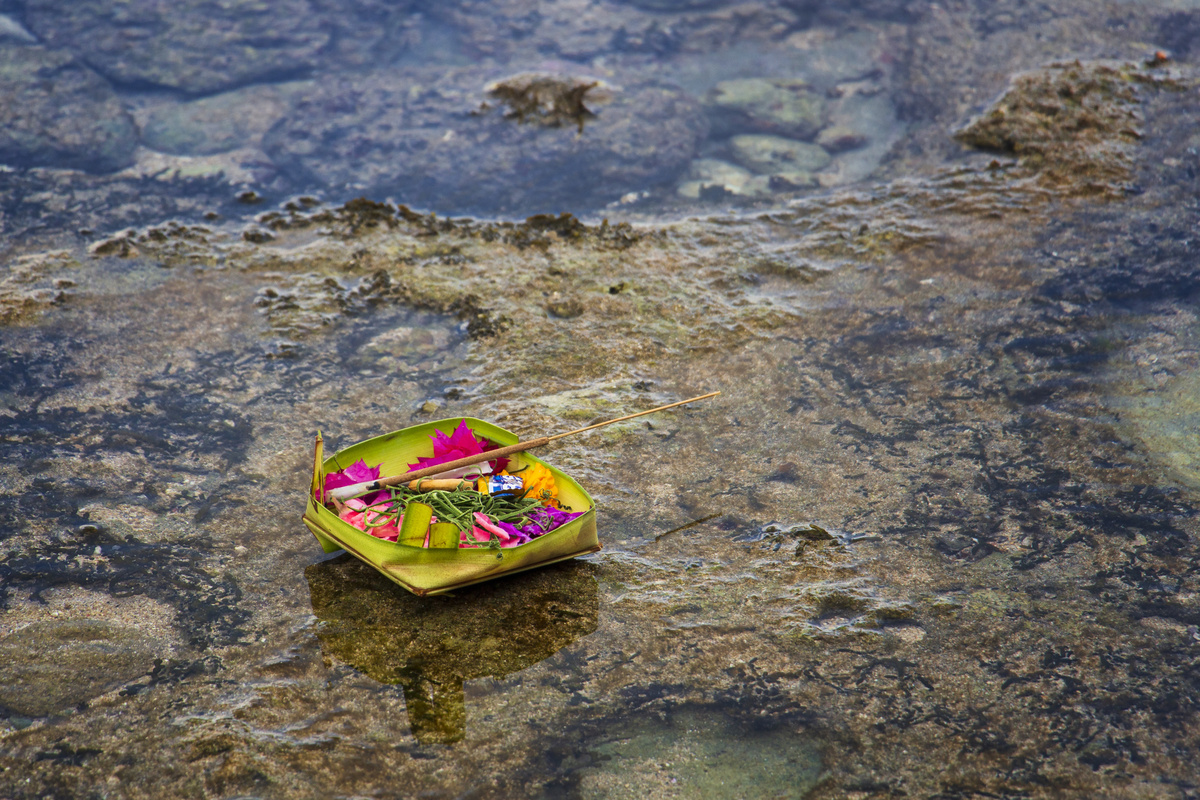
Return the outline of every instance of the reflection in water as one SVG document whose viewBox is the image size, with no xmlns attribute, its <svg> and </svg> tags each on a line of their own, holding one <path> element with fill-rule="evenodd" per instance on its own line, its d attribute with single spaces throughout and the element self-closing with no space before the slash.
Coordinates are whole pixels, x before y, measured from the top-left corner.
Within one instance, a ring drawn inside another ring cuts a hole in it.
<svg viewBox="0 0 1200 800">
<path fill-rule="evenodd" d="M 466 589 L 454 596 L 419 598 L 402 590 L 365 565 L 348 555 L 306 567 L 313 609 L 320 622 L 317 634 L 324 653 L 342 660 L 382 683 L 402 686 L 414 737 L 423 744 L 459 742 L 465 735 L 464 681 L 483 677 L 502 677 L 536 664 L 596 629 L 598 620 L 598 590 L 590 566 L 579 562 L 556 565 Z"/>
</svg>

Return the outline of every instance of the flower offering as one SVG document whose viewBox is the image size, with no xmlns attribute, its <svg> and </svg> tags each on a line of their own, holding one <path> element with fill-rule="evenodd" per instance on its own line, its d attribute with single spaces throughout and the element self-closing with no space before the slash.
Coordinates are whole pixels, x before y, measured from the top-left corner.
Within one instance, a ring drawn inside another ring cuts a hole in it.
<svg viewBox="0 0 1200 800">
<path fill-rule="evenodd" d="M 428 548 L 431 540 L 428 531 L 438 525 L 452 524 L 459 530 L 458 548 L 508 548 L 525 544 L 582 515 L 561 505 L 553 471 L 537 462 L 514 468 L 506 457 L 497 459 L 437 475 L 436 480 L 414 482 L 415 486 L 400 484 L 342 502 L 329 495 L 333 489 L 379 479 L 381 465 L 370 466 L 361 460 L 342 470 L 325 475 L 319 500 L 333 506 L 342 521 L 381 540 L 397 542 L 402 538 L 406 544 L 421 542 Z M 438 430 L 430 437 L 434 454 L 408 465 L 411 471 L 450 462 L 467 456 L 482 455 L 498 445 L 474 434 L 463 419 L 450 436 Z M 428 508 L 405 524 L 405 513 L 412 502 Z M 422 526 L 413 539 L 412 527 L 416 521 Z M 431 509 L 429 524 L 423 521 Z"/>
</svg>

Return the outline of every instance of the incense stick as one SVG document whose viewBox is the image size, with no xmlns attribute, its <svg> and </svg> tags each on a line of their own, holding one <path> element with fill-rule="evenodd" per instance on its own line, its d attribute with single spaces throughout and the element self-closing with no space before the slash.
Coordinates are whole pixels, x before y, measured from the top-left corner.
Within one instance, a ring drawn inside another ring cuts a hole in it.
<svg viewBox="0 0 1200 800">
<path fill-rule="evenodd" d="M 432 476 L 546 445 L 554 440 L 582 433 L 619 422 L 710 398 L 719 395 L 720 390 L 706 394 L 598 423 L 551 436 L 545 436 L 488 451 L 483 453 L 412 471 L 403 475 L 391 476 L 370 481 L 336 488 L 327 493 L 332 499 L 342 501 L 401 483 Z"/>
</svg>

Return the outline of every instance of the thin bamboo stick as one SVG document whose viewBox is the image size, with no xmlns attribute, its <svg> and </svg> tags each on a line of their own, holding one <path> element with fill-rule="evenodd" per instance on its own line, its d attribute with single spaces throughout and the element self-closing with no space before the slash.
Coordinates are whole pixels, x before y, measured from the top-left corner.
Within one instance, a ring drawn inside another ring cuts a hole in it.
<svg viewBox="0 0 1200 800">
<path fill-rule="evenodd" d="M 543 446 L 557 439 L 582 433 L 619 422 L 717 396 L 721 391 L 715 391 L 706 394 L 569 431 L 551 436 L 546 436 L 487 451 L 483 453 L 412 471 L 403 475 L 390 476 L 372 481 L 336 488 L 327 494 L 336 501 L 342 501 L 390 486 L 439 474 Z"/>
</svg>

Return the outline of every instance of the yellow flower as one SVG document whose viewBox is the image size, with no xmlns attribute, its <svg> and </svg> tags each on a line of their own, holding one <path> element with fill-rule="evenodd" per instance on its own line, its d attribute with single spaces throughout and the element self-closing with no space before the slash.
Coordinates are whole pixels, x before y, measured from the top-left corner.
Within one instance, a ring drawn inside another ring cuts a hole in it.
<svg viewBox="0 0 1200 800">
<path fill-rule="evenodd" d="M 526 497 L 536 499 L 543 505 L 559 508 L 557 487 L 552 473 L 545 465 L 535 463 L 530 465 L 520 473 L 522 479 Z"/>
</svg>

